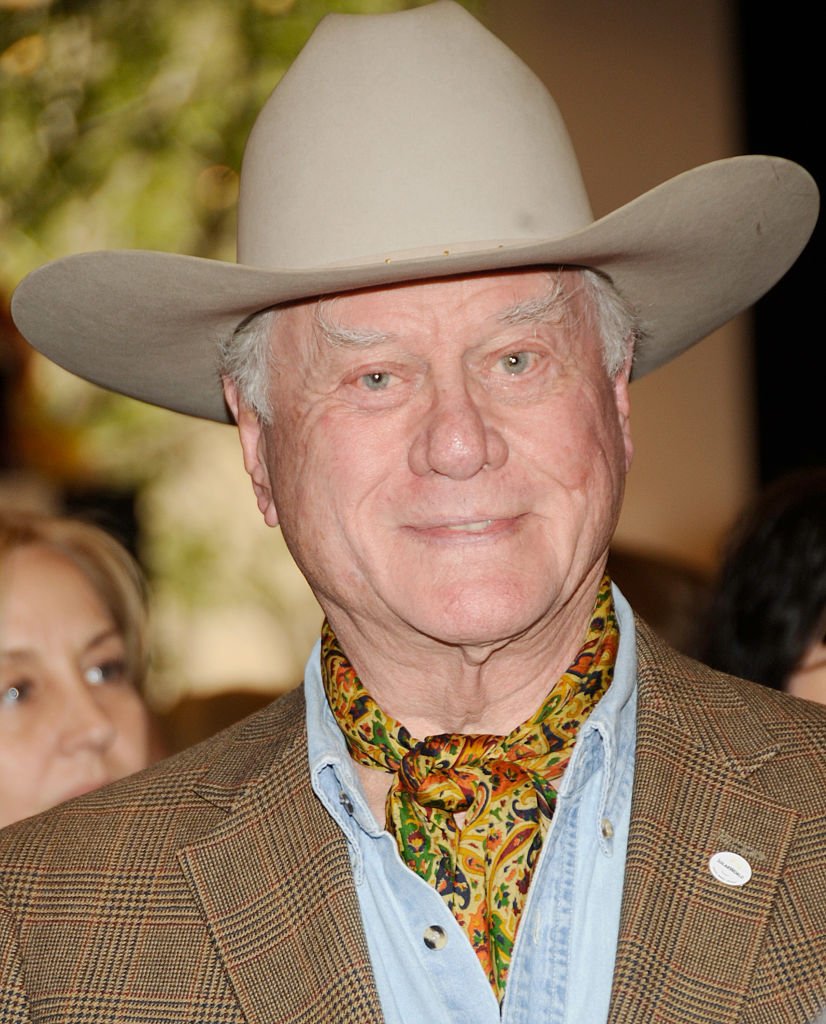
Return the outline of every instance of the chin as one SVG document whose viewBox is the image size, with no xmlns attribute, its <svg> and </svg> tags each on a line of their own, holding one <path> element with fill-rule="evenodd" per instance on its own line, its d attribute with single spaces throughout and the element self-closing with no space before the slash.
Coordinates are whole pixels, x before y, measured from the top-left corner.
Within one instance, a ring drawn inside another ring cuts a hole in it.
<svg viewBox="0 0 826 1024">
<path fill-rule="evenodd" d="M 470 592 L 465 591 L 453 600 L 446 602 L 444 593 L 440 594 L 439 605 L 424 617 L 414 611 L 411 621 L 420 632 L 446 644 L 457 646 L 499 646 L 528 632 L 547 609 L 547 594 L 544 602 L 525 601 L 523 597 L 508 593 L 508 587 L 499 587 L 495 593 L 482 594 L 477 588 Z"/>
</svg>

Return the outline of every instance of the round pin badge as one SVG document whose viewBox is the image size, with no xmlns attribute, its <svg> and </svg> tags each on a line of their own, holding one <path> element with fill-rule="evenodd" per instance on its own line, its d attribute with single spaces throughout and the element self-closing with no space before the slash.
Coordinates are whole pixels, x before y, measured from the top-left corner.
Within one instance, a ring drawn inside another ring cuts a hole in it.
<svg viewBox="0 0 826 1024">
<path fill-rule="evenodd" d="M 752 870 L 748 861 L 738 854 L 731 851 L 721 851 L 714 854 L 709 861 L 709 868 L 713 876 L 723 884 L 734 887 L 744 886 L 751 878 Z"/>
</svg>

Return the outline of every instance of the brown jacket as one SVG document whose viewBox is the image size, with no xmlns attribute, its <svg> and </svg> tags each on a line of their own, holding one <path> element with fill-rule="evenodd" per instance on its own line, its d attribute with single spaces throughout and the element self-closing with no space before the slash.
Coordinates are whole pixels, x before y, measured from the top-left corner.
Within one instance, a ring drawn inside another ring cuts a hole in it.
<svg viewBox="0 0 826 1024">
<path fill-rule="evenodd" d="M 6 830 L 0 839 L 0 1022 L 82 1024 L 150 1021 L 156 1024 L 371 1024 L 381 1017 L 344 839 L 314 796 L 308 780 L 302 691 L 294 692 L 232 729 L 141 774 Z M 826 1007 L 826 709 L 711 672 L 675 654 L 640 623 L 638 744 L 631 827 L 610 1024 L 805 1024 Z M 724 886 L 709 873 L 708 858 L 720 849 L 738 852 L 752 864 L 753 878 L 741 888 Z"/>
</svg>

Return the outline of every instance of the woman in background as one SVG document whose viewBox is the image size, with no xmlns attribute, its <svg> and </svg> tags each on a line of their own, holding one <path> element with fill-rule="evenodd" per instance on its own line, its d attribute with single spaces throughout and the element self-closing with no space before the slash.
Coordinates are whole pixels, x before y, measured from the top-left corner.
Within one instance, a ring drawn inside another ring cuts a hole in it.
<svg viewBox="0 0 826 1024">
<path fill-rule="evenodd" d="M 103 530 L 79 521 L 0 511 L 0 827 L 137 771 L 154 760 L 151 718 L 139 692 L 147 669 L 146 596 L 142 575 L 128 552 Z"/>
<path fill-rule="evenodd" d="M 728 538 L 719 575 L 712 593 L 709 618 L 699 657 L 711 666 L 820 703 L 826 703 L 826 467 L 792 473 L 769 486 L 740 518 Z"/>
</svg>

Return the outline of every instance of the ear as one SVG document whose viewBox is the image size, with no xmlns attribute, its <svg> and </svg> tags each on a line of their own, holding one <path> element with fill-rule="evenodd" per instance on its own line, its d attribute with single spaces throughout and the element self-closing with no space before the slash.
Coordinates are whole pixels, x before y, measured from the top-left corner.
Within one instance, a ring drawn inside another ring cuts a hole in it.
<svg viewBox="0 0 826 1024">
<path fill-rule="evenodd" d="M 225 399 L 235 419 L 238 428 L 245 468 L 251 479 L 258 506 L 267 525 L 273 527 L 278 526 L 278 516 L 273 497 L 273 493 L 266 458 L 266 435 L 258 415 L 242 401 L 235 383 L 224 375 L 222 381 Z"/>
<path fill-rule="evenodd" d="M 630 468 L 633 457 L 634 449 L 630 425 L 630 398 L 629 389 L 633 358 L 633 348 L 629 352 L 624 365 L 617 374 L 613 382 L 616 406 L 625 449 L 625 463 L 626 473 Z"/>
</svg>

